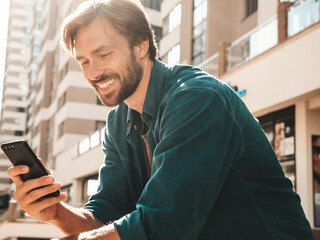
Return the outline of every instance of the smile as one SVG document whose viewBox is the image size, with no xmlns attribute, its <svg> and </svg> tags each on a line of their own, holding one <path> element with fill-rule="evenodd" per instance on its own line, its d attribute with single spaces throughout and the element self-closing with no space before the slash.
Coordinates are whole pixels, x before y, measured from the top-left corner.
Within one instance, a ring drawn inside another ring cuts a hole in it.
<svg viewBox="0 0 320 240">
<path fill-rule="evenodd" d="M 115 78 L 113 78 L 113 79 L 100 82 L 97 84 L 99 88 L 104 89 L 102 88 L 106 88 L 113 84 L 115 82 Z"/>
</svg>

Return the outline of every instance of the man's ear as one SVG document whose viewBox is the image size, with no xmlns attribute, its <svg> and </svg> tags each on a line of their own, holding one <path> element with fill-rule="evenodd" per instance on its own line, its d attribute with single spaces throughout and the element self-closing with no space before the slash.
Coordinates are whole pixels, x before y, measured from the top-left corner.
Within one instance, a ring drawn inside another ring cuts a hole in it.
<svg viewBox="0 0 320 240">
<path fill-rule="evenodd" d="M 147 37 L 146 39 L 142 41 L 136 45 L 138 48 L 138 52 L 140 59 L 144 58 L 148 53 L 149 47 L 149 40 Z"/>
</svg>

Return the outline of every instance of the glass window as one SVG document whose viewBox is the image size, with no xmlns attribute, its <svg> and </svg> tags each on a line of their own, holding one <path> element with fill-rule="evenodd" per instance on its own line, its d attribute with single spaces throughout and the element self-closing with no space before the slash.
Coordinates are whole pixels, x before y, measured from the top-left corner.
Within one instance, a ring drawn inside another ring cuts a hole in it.
<svg viewBox="0 0 320 240">
<path fill-rule="evenodd" d="M 67 198 L 63 201 L 66 203 L 70 203 L 72 202 L 72 198 L 74 194 L 73 188 L 72 185 L 69 185 L 61 187 L 61 192 L 66 192 L 67 194 Z"/>
<path fill-rule="evenodd" d="M 14 135 L 17 136 L 23 136 L 23 131 L 14 131 Z"/>
<path fill-rule="evenodd" d="M 31 28 L 27 27 L 25 27 L 24 30 L 25 33 L 30 34 L 31 32 Z"/>
<path fill-rule="evenodd" d="M 275 112 L 271 113 L 267 115 L 259 117 L 259 121 L 267 137 L 277 156 L 285 174 L 292 182 L 295 190 L 295 126 L 295 111 L 294 106 Z"/>
<path fill-rule="evenodd" d="M 171 32 L 178 27 L 181 23 L 181 3 L 180 3 L 174 7 L 166 18 L 164 18 L 163 25 L 163 34 L 165 35 L 170 32 Z"/>
<path fill-rule="evenodd" d="M 40 36 L 35 35 L 33 41 L 34 44 L 36 45 L 40 45 L 41 43 L 41 41 Z"/>
<path fill-rule="evenodd" d="M 83 184 L 83 202 L 87 202 L 90 196 L 96 193 L 98 188 L 99 182 L 98 178 L 98 174 L 92 176 L 90 176 L 84 179 Z"/>
<path fill-rule="evenodd" d="M 62 137 L 64 134 L 65 122 L 63 122 L 59 125 L 58 130 L 58 138 Z"/>
<path fill-rule="evenodd" d="M 36 16 L 35 17 L 37 22 L 41 22 L 42 18 L 42 17 L 41 13 L 36 13 Z"/>
<path fill-rule="evenodd" d="M 205 19 L 206 19 L 207 15 L 207 1 L 205 0 L 203 0 L 199 3 L 195 4 L 194 8 L 193 25 L 193 26 L 197 26 L 199 24 Z M 197 2 L 196 0 L 195 3 Z"/>
<path fill-rule="evenodd" d="M 33 51 L 32 52 L 33 56 L 38 56 L 40 52 L 40 48 L 38 47 L 33 47 Z"/>
<path fill-rule="evenodd" d="M 161 2 L 161 0 L 143 0 L 145 1 L 141 1 L 143 5 L 144 6 L 148 8 L 154 9 L 156 10 L 160 10 Z"/>
<path fill-rule="evenodd" d="M 312 138 L 312 151 L 313 171 L 313 179 L 314 199 L 314 222 L 316 227 L 320 227 L 320 135 L 313 135 Z"/>
<path fill-rule="evenodd" d="M 175 46 L 168 52 L 168 65 L 171 66 L 172 66 L 179 63 L 180 61 L 180 44 L 179 44 Z"/>
<path fill-rule="evenodd" d="M 43 3 L 41 2 L 37 2 L 36 5 L 36 10 L 38 11 L 42 11 L 43 9 Z"/>
<path fill-rule="evenodd" d="M 41 25 L 38 23 L 34 25 L 34 28 L 38 30 L 42 29 L 41 28 Z"/>
<path fill-rule="evenodd" d="M 79 149 L 79 154 L 82 154 L 88 151 L 89 151 L 90 147 L 90 140 L 88 136 L 87 138 L 86 138 L 79 143 L 79 147 L 78 151 Z"/>
<path fill-rule="evenodd" d="M 15 111 L 20 112 L 25 112 L 25 108 L 19 107 L 15 109 L 17 110 Z"/>
<path fill-rule="evenodd" d="M 193 23 L 193 64 L 196 65 L 200 64 L 204 60 L 205 54 L 205 44 L 206 46 L 205 38 L 207 11 L 207 0 L 194 0 L 194 4 Z"/>
<path fill-rule="evenodd" d="M 23 39 L 22 38 L 22 42 L 27 45 L 30 45 L 31 42 L 30 39 L 25 39 L 27 38 Z"/>
<path fill-rule="evenodd" d="M 245 16 L 247 17 L 253 13 L 257 10 L 257 0 L 246 0 L 246 11 L 245 15 L 246 14 Z"/>
</svg>

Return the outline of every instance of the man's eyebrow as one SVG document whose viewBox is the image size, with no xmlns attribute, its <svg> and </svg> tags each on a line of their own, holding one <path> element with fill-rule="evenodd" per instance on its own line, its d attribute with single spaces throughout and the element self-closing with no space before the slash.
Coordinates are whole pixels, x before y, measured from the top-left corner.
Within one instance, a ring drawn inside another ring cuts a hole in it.
<svg viewBox="0 0 320 240">
<path fill-rule="evenodd" d="M 110 48 L 110 47 L 103 45 L 101 46 L 100 46 L 91 52 L 91 54 L 95 54 L 102 51 L 107 50 L 111 49 Z M 76 56 L 76 60 L 79 61 L 85 57 L 83 56 Z"/>
</svg>

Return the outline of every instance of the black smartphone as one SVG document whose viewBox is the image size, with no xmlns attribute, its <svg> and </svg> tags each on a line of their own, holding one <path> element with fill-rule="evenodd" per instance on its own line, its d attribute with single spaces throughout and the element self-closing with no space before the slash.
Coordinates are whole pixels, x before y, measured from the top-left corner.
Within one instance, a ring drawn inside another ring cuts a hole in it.
<svg viewBox="0 0 320 240">
<path fill-rule="evenodd" d="M 3 143 L 1 146 L 1 148 L 11 162 L 14 166 L 21 165 L 25 165 L 29 166 L 30 170 L 28 173 L 24 174 L 21 175 L 22 180 L 24 181 L 41 177 L 48 174 L 44 167 L 30 147 L 27 142 L 23 140 L 18 140 L 20 141 L 14 141 Z M 60 195 L 60 191 L 58 189 L 57 191 L 44 196 L 44 198 L 53 197 L 57 197 Z"/>
</svg>

